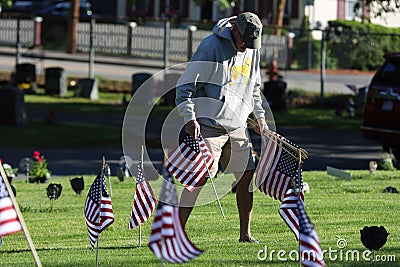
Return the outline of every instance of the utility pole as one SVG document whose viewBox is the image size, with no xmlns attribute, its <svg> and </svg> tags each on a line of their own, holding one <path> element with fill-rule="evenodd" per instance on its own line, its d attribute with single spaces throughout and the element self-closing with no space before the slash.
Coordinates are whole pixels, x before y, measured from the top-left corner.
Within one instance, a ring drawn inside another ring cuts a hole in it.
<svg viewBox="0 0 400 267">
<path fill-rule="evenodd" d="M 67 51 L 68 53 L 75 54 L 77 50 L 77 38 L 78 28 L 79 18 L 80 0 L 70 0 L 71 2 L 71 7 L 68 22 L 68 37 Z"/>
</svg>

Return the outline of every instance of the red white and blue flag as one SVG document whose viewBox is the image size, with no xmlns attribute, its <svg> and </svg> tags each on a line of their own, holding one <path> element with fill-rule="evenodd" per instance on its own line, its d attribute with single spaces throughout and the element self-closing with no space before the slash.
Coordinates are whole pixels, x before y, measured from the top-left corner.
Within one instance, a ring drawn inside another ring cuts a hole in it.
<svg viewBox="0 0 400 267">
<path fill-rule="evenodd" d="M 299 197 L 297 201 L 298 209 L 299 227 L 300 237 L 300 241 L 301 261 L 302 265 L 306 267 L 326 267 L 323 257 L 322 249 L 321 248 L 319 238 L 316 231 L 314 226 L 308 216 L 305 210 L 303 201 Z"/>
<path fill-rule="evenodd" d="M 164 168 L 164 181 L 153 223 L 149 243 L 149 247 L 157 258 L 173 263 L 180 263 L 187 262 L 203 253 L 203 251 L 195 247 L 191 241 L 188 238 L 180 220 L 178 203 L 177 202 L 177 195 L 175 185 L 168 170 Z"/>
<path fill-rule="evenodd" d="M 19 219 L 15 208 L 2 176 L 0 174 L 0 237 L 10 235 L 22 231 L 22 226 Z"/>
<path fill-rule="evenodd" d="M 96 178 L 91 187 L 87 196 L 84 208 L 84 212 L 88 229 L 89 238 L 91 247 L 93 251 L 94 245 L 100 234 L 103 231 L 110 225 L 114 222 L 114 217 L 111 199 L 107 192 L 106 186 L 106 182 L 104 176 L 104 170 L 103 169 L 99 175 Z"/>
<path fill-rule="evenodd" d="M 299 224 L 297 206 L 297 200 L 300 196 L 300 201 L 304 201 L 304 196 L 302 192 L 300 192 L 298 196 L 295 191 L 296 190 L 290 189 L 289 189 L 285 196 L 284 200 L 283 200 L 278 212 L 281 217 L 288 226 L 295 236 L 298 241 L 299 239 L 299 234 L 298 230 L 299 228 Z"/>
<path fill-rule="evenodd" d="M 194 140 L 190 135 L 186 135 L 180 142 L 179 146 L 171 152 L 168 159 L 168 163 L 166 167 L 173 176 L 191 192 L 197 187 L 201 185 L 208 174 L 208 171 L 214 162 L 214 159 L 201 135 L 199 136 L 198 140 Z"/>
<path fill-rule="evenodd" d="M 256 172 L 256 186 L 261 192 L 282 202 L 282 204 L 279 210 L 279 214 L 294 234 L 297 240 L 299 238 L 298 234 L 299 224 L 297 215 L 297 195 L 295 190 L 298 190 L 302 200 L 304 199 L 302 191 L 302 178 L 301 169 L 299 166 L 297 146 L 289 140 L 282 136 L 276 133 L 274 133 L 267 139 L 266 144 L 261 154 L 259 163 Z M 293 187 L 292 180 L 295 184 L 296 188 Z"/>
<path fill-rule="evenodd" d="M 132 207 L 131 215 L 130 216 L 129 229 L 133 229 L 149 219 L 151 215 L 155 208 L 156 203 L 156 199 L 149 183 L 145 178 L 144 170 L 142 161 L 140 161 L 138 165 L 138 171 L 136 179 L 136 187 L 133 206 Z"/>
</svg>

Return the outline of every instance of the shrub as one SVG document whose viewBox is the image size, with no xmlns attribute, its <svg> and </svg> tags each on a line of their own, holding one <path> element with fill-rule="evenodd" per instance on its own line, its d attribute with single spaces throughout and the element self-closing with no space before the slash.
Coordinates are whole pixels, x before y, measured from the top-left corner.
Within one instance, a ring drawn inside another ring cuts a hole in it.
<svg viewBox="0 0 400 267">
<path fill-rule="evenodd" d="M 327 51 L 330 51 L 330 56 L 337 59 L 337 67 L 343 69 L 376 70 L 383 62 L 383 54 L 390 52 L 398 52 L 398 47 L 400 47 L 400 29 L 388 28 L 379 25 L 369 24 L 365 24 L 354 21 L 336 20 L 328 22 L 327 45 Z"/>
</svg>

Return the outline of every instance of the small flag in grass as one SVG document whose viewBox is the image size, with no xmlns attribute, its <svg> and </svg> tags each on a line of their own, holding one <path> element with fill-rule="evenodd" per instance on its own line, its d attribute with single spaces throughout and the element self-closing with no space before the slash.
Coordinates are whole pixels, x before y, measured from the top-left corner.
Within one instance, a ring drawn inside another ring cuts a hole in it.
<svg viewBox="0 0 400 267">
<path fill-rule="evenodd" d="M 134 201 L 132 208 L 129 225 L 129 229 L 132 229 L 138 226 L 144 222 L 148 220 L 155 208 L 156 203 L 156 199 L 149 183 L 145 178 L 143 163 L 140 159 L 138 166 L 138 171 L 136 181 L 136 188 L 135 192 Z"/>
<path fill-rule="evenodd" d="M 164 181 L 157 209 L 156 208 L 155 216 L 150 235 L 149 246 L 157 258 L 173 263 L 180 263 L 187 262 L 203 253 L 203 251 L 196 248 L 188 238 L 180 220 L 179 212 L 179 208 L 177 205 L 177 195 L 175 185 L 168 170 L 164 169 Z"/>
<path fill-rule="evenodd" d="M 171 174 L 190 191 L 193 191 L 196 187 L 200 186 L 208 173 L 208 171 L 213 164 L 214 160 L 204 140 L 200 134 L 198 140 L 194 140 L 190 135 L 185 135 L 177 148 L 173 150 L 168 159 L 168 163 L 166 167 Z"/>
<path fill-rule="evenodd" d="M 102 169 L 100 173 L 96 178 L 91 187 L 87 196 L 84 208 L 84 212 L 89 235 L 90 243 L 92 250 L 94 249 L 94 245 L 100 234 L 103 231 L 110 225 L 114 222 L 114 217 L 111 199 L 107 192 L 106 186 L 106 182 L 104 176 L 104 170 Z"/>
<path fill-rule="evenodd" d="M 10 235 L 22 231 L 22 226 L 19 219 L 13 203 L 8 191 L 5 183 L 2 176 L 0 174 L 0 237 Z M 7 177 L 4 178 L 7 179 Z"/>
</svg>

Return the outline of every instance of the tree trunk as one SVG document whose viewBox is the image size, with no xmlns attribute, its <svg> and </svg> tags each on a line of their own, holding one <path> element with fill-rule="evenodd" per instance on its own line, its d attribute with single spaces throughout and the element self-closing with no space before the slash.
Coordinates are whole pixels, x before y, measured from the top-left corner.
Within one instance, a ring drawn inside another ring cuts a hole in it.
<svg viewBox="0 0 400 267">
<path fill-rule="evenodd" d="M 281 36 L 281 34 L 283 23 L 284 13 L 286 4 L 286 0 L 278 0 L 278 12 L 273 12 L 274 16 L 273 19 L 273 24 L 274 26 L 272 35 Z M 272 61 L 278 61 L 278 48 L 276 47 L 274 47 L 273 57 Z"/>
<path fill-rule="evenodd" d="M 78 29 L 77 31 L 79 20 L 79 19 L 80 0 L 70 0 L 71 2 L 71 7 L 68 22 L 68 38 L 67 51 L 68 53 L 75 54 L 77 50 L 77 35 Z"/>
<path fill-rule="evenodd" d="M 274 23 L 274 30 L 273 34 L 280 37 L 283 24 L 284 14 L 286 4 L 286 0 L 279 0 L 278 3 L 278 10 L 277 14 L 276 12 L 274 13 L 278 15 L 274 17 L 273 25 Z"/>
</svg>

